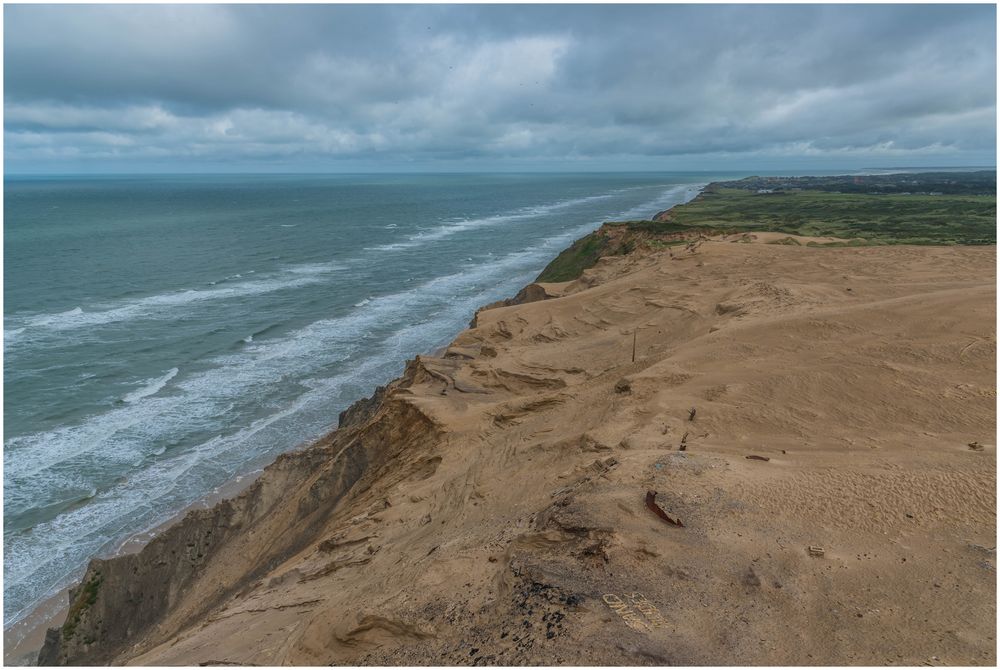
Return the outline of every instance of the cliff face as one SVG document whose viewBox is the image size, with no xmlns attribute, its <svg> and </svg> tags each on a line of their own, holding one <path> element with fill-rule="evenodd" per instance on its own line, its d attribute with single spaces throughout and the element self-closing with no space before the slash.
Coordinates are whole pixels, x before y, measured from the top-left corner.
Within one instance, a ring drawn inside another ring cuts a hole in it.
<svg viewBox="0 0 1000 670">
<path fill-rule="evenodd" d="M 995 248 L 923 247 L 816 248 L 777 243 L 788 236 L 744 235 L 602 259 L 573 282 L 540 286 L 545 298 L 484 310 L 440 357 L 418 357 L 394 383 L 341 415 L 341 428 L 312 447 L 280 458 L 246 493 L 211 510 L 195 512 L 136 555 L 91 564 L 65 627 L 51 634 L 41 659 L 48 663 L 325 665 L 332 664 L 754 665 L 994 663 L 996 502 L 995 421 Z"/>
<path fill-rule="evenodd" d="M 409 404 L 384 401 L 385 389 L 381 387 L 371 399 L 362 400 L 341 414 L 341 428 L 304 450 L 280 456 L 246 491 L 207 510 L 196 510 L 155 538 L 141 552 L 108 560 L 92 560 L 79 586 L 70 592 L 70 611 L 62 629 L 50 629 L 39 657 L 39 665 L 97 665 L 109 663 L 141 641 L 147 645 L 167 637 L 241 590 L 313 540 L 318 529 L 332 517 L 345 494 L 362 491 L 398 448 L 436 439 L 437 428 Z"/>
</svg>

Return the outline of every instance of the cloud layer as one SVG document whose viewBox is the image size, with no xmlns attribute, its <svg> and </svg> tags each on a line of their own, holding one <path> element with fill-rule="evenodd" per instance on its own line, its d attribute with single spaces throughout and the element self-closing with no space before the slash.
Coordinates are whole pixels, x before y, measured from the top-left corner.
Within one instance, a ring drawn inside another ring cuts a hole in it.
<svg viewBox="0 0 1000 670">
<path fill-rule="evenodd" d="M 5 167 L 9 171 L 260 169 L 309 170 L 419 166 L 483 168 L 524 167 L 676 169 L 809 161 L 816 165 L 994 164 L 996 140 L 996 42 L 994 6 L 359 6 L 285 5 L 64 6 L 12 5 L 5 6 Z"/>
</svg>

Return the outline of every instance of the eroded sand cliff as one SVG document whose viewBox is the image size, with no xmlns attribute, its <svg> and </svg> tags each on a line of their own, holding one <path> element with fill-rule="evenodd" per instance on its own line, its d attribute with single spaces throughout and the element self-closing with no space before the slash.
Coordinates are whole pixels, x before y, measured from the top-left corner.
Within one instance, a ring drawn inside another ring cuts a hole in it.
<svg viewBox="0 0 1000 670">
<path fill-rule="evenodd" d="M 484 310 L 440 358 L 421 357 L 374 399 L 345 412 L 342 429 L 302 452 L 284 456 L 239 498 L 190 516 L 135 555 L 92 564 L 70 607 L 69 628 L 51 632 L 41 659 L 44 663 L 245 664 L 995 664 L 996 538 L 995 382 L 995 247 L 900 247 L 824 248 L 771 244 L 773 235 L 708 240 L 689 247 L 606 259 L 578 280 L 531 291 L 534 301 Z M 684 526 L 669 525 L 645 505 L 647 492 Z"/>
</svg>

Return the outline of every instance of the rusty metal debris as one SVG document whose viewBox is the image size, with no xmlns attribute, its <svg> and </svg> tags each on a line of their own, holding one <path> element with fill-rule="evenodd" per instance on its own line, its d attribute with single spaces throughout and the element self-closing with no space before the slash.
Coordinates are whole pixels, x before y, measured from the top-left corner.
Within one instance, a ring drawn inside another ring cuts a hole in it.
<svg viewBox="0 0 1000 670">
<path fill-rule="evenodd" d="M 762 456 L 754 455 L 748 455 L 747 454 L 746 459 L 755 460 L 765 461 L 769 461 L 770 459 L 771 458 Z"/>
<path fill-rule="evenodd" d="M 680 519 L 669 514 L 660 507 L 656 502 L 657 491 L 648 490 L 645 499 L 645 503 L 648 509 L 667 522 L 680 527 L 684 527 L 684 525 Z"/>
</svg>

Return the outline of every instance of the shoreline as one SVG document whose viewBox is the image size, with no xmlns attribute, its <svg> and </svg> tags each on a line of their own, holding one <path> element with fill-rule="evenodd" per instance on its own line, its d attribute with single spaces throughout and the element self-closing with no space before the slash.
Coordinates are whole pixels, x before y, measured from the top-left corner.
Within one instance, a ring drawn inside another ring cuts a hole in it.
<svg viewBox="0 0 1000 670">
<path fill-rule="evenodd" d="M 69 590 L 78 584 L 86 569 L 84 565 L 79 576 L 72 580 L 71 585 L 63 587 L 37 604 L 29 613 L 8 628 L 4 628 L 4 665 L 32 665 L 43 644 L 48 629 L 62 626 L 69 608 Z M 141 551 L 153 539 L 185 518 L 191 511 L 199 509 L 210 509 L 223 500 L 234 498 L 255 482 L 270 463 L 264 463 L 245 473 L 236 475 L 213 491 L 196 500 L 151 529 L 131 535 L 110 551 L 98 553 L 90 558 L 111 559 Z M 423 355 L 433 358 L 443 357 L 455 335 L 431 347 L 425 352 L 415 354 L 414 359 Z M 313 440 L 302 443 L 282 454 L 292 453 L 304 450 L 324 439 L 339 428 L 334 425 Z M 693 186 L 697 193 L 678 204 L 690 202 L 700 196 L 709 184 L 704 183 Z M 471 319 L 482 309 L 497 304 L 493 302 L 481 305 L 474 310 Z M 500 302 L 513 300 L 518 293 L 513 296 L 501 298 Z M 523 287 L 522 291 L 535 281 L 531 281 Z M 402 367 L 408 363 L 404 359 Z M 667 211 L 678 205 L 672 205 Z"/>
<path fill-rule="evenodd" d="M 99 568 L 112 585 L 68 642 L 45 646 L 46 662 L 158 665 L 416 665 L 431 660 L 460 666 L 478 653 L 503 665 L 629 664 L 636 650 L 614 642 L 631 635 L 662 665 L 727 665 L 877 664 L 881 659 L 912 666 L 933 655 L 965 665 L 992 658 L 988 646 L 959 640 L 944 645 L 930 634 L 971 605 L 977 625 L 966 639 L 985 639 L 990 606 L 995 504 L 992 398 L 971 392 L 991 387 L 994 348 L 973 346 L 962 363 L 936 358 L 907 380 L 916 390 L 935 378 L 962 391 L 942 399 L 905 393 L 906 402 L 866 413 L 899 374 L 877 365 L 885 350 L 868 345 L 844 375 L 840 362 L 853 341 L 834 351 L 837 365 L 815 364 L 830 349 L 830 326 L 882 337 L 900 334 L 905 349 L 891 352 L 890 365 L 949 343 L 949 352 L 966 344 L 947 327 L 955 317 L 992 313 L 994 249 L 887 247 L 852 250 L 775 243 L 780 234 L 707 240 L 696 250 L 612 258 L 552 302 L 530 301 L 480 313 L 477 327 L 460 334 L 447 358 L 415 361 L 399 384 L 356 409 L 330 443 L 283 460 L 233 505 L 185 521 L 152 542 L 138 564 L 129 557 Z M 649 610 L 678 631 L 634 630 L 612 618 L 596 594 L 642 593 Z M 915 629 L 908 615 L 926 596 L 944 561 L 953 569 L 959 592 L 984 595 L 943 604 Z M 183 561 L 161 573 L 157 562 L 228 526 L 240 522 L 196 577 Z M 803 645 L 744 645 L 742 639 L 783 640 L 787 621 L 804 617 L 817 636 L 801 638 Z M 666 528 L 642 506 L 642 494 L 652 489 L 689 530 Z M 887 419 L 905 411 L 926 419 L 902 436 Z M 132 621 L 160 615 L 165 627 L 132 633 Z M 944 308 L 949 316 L 930 333 L 913 328 Z M 634 363 L 626 335 L 634 325 L 645 326 Z M 932 288 L 884 279 L 901 275 L 932 276 Z M 162 605 L 159 580 L 187 594 Z M 129 611 L 133 584 L 154 604 Z M 778 269 L 778 288 L 806 286 L 799 294 L 768 290 L 767 278 Z M 739 621 L 751 628 L 726 644 L 715 643 Z M 533 643 L 524 647 L 501 636 L 513 626 Z M 833 405 L 861 424 L 817 412 Z M 976 336 L 987 337 L 992 321 L 974 318 Z M 566 628 L 542 629 L 550 608 Z M 882 646 L 886 631 L 901 633 L 888 651 Z M 93 635 L 104 641 L 95 651 L 79 643 Z M 211 595 L 219 579 L 235 597 Z M 799 594 L 811 594 L 815 608 L 803 612 Z M 724 604 L 699 621 L 705 602 Z M 824 642 L 838 633 L 847 639 L 837 647 Z M 720 269 L 734 267 L 743 274 L 726 277 Z M 886 324 L 871 315 L 891 309 Z M 593 316 L 617 324 L 606 331 Z M 577 597 L 598 607 L 576 608 Z M 831 488 L 816 488 L 839 472 Z M 497 598 L 498 580 L 511 586 Z M 548 590 L 574 599 L 545 598 Z M 289 626 L 310 632 L 296 639 Z M 788 499 L 806 514 L 790 513 Z M 843 617 L 823 616 L 833 606 Z"/>
<path fill-rule="evenodd" d="M 21 619 L 3 631 L 3 665 L 11 667 L 27 667 L 35 665 L 49 629 L 62 627 L 69 609 L 69 591 L 78 585 L 86 569 L 84 565 L 80 575 L 72 580 L 71 584 L 44 598 Z M 108 551 L 98 553 L 90 558 L 111 559 L 139 552 L 156 537 L 180 522 L 192 511 L 210 509 L 222 501 L 236 497 L 254 483 L 274 460 L 258 466 L 245 473 L 236 475 L 212 491 L 191 503 L 151 529 L 133 534 Z M 280 455 L 302 451 L 325 439 L 340 427 L 335 424 L 314 439 L 300 444 Z M 426 353 L 415 354 L 414 359 L 424 356 L 435 358 L 442 357 L 449 348 L 452 339 L 429 347 Z M 408 361 L 402 361 L 403 369 Z"/>
<path fill-rule="evenodd" d="M 62 626 L 69 608 L 68 591 L 78 584 L 80 577 L 76 577 L 72 584 L 45 598 L 24 617 L 4 631 L 4 666 L 21 666 L 34 665 L 34 661 L 43 644 L 48 629 Z M 257 480 L 266 466 L 255 468 L 247 473 L 237 475 L 212 491 L 180 510 L 169 518 L 150 529 L 131 535 L 110 551 L 99 553 L 91 558 L 111 559 L 140 552 L 150 541 L 185 518 L 191 511 L 210 508 L 222 501 L 238 495 Z M 302 450 L 309 447 L 313 441 L 298 446 L 286 453 Z"/>
<path fill-rule="evenodd" d="M 69 608 L 69 590 L 78 584 L 87 569 L 85 564 L 76 578 L 53 594 L 44 598 L 26 615 L 8 628 L 4 627 L 4 665 L 32 665 L 43 644 L 48 629 L 62 626 Z M 211 508 L 223 500 L 234 498 L 254 483 L 273 460 L 262 464 L 225 482 L 215 490 L 194 501 L 151 529 L 133 534 L 109 551 L 98 553 L 90 558 L 111 559 L 139 552 L 153 539 L 182 520 L 193 510 Z M 429 347 L 426 351 L 414 355 L 414 359 L 424 356 L 435 358 L 443 357 L 454 339 L 454 334 L 447 339 Z M 532 280 L 513 295 L 480 305 L 471 313 L 472 320 L 483 309 L 512 301 L 536 280 Z M 324 439 L 340 427 L 334 424 L 316 438 L 298 445 L 281 454 L 286 454 L 304 450 Z M 700 183 L 692 185 L 695 195 L 684 199 L 666 210 L 652 214 L 651 218 L 668 212 L 675 207 L 696 200 L 711 183 Z M 401 362 L 404 370 L 408 360 Z"/>
</svg>

